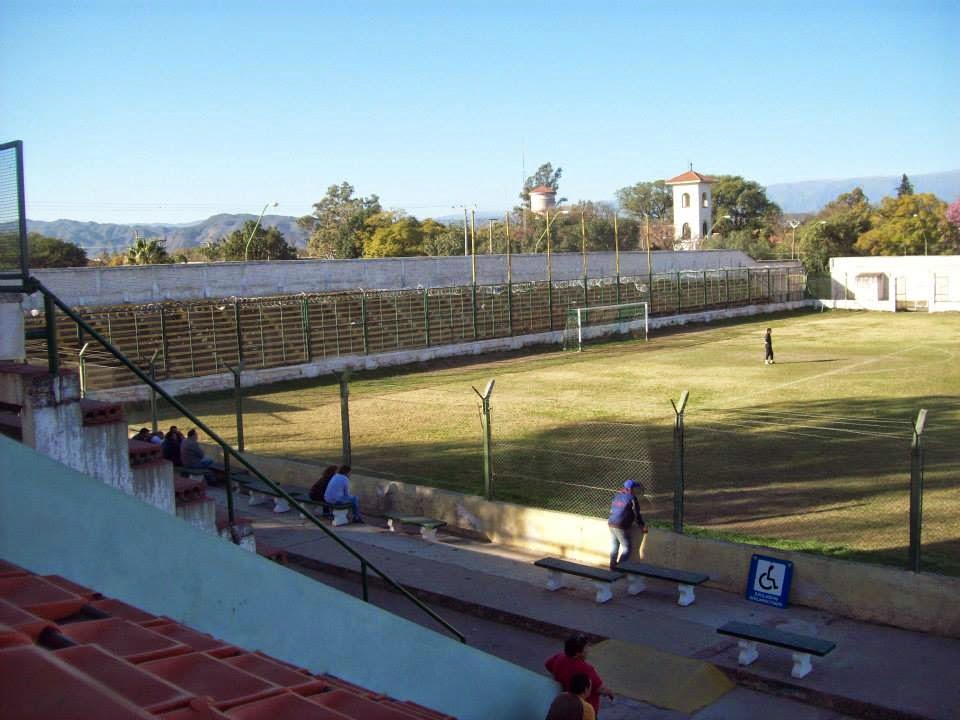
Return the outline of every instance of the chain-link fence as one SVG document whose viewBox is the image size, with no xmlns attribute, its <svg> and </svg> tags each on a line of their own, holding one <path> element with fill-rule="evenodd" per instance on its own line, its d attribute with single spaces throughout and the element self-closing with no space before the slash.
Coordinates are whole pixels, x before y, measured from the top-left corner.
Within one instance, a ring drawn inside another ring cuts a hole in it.
<svg viewBox="0 0 960 720">
<path fill-rule="evenodd" d="M 407 290 L 358 291 L 250 298 L 237 298 L 76 309 L 80 315 L 127 357 L 146 371 L 152 365 L 157 380 L 196 377 L 222 372 L 242 361 L 247 370 L 302 364 L 321 358 L 364 355 L 563 330 L 569 309 L 621 303 L 648 302 L 651 316 L 801 299 L 805 296 L 804 273 L 796 267 L 726 269 L 551 282 L 546 281 Z M 84 357 L 87 389 L 100 390 L 134 384 L 133 375 L 115 360 L 93 348 L 91 357 Z M 89 339 L 67 318 L 58 314 L 59 354 L 62 365 L 79 366 L 82 348 Z M 28 345 L 28 357 L 40 360 L 46 356 L 46 343 L 37 340 Z M 45 318 L 27 316 L 27 330 L 41 331 Z"/>
<path fill-rule="evenodd" d="M 0 290 L 8 288 L 13 291 L 21 287 L 28 277 L 26 223 L 24 204 L 22 142 L 15 142 L 0 144 Z"/>
</svg>

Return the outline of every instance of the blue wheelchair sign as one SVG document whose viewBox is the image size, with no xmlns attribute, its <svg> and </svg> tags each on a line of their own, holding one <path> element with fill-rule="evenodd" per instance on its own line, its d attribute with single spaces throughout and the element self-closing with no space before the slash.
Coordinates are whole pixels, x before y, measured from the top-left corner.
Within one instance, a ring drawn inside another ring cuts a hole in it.
<svg viewBox="0 0 960 720">
<path fill-rule="evenodd" d="M 787 608 L 793 569 L 793 562 L 755 554 L 752 556 L 748 580 L 746 594 L 748 600 L 781 608 Z"/>
</svg>

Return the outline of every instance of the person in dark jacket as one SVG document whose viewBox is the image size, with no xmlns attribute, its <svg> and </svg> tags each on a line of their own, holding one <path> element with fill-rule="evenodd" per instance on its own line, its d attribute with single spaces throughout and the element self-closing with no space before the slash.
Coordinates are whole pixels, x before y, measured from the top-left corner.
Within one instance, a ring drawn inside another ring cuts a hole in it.
<svg viewBox="0 0 960 720">
<path fill-rule="evenodd" d="M 774 364 L 774 355 L 772 343 L 772 329 L 768 327 L 764 336 L 765 364 Z"/>
<path fill-rule="evenodd" d="M 162 456 L 176 466 L 182 466 L 180 447 L 183 437 L 176 426 L 171 426 L 165 436 L 161 446 Z"/>
<path fill-rule="evenodd" d="M 647 529 L 640 511 L 639 499 L 643 494 L 643 487 L 641 483 L 633 479 L 629 479 L 624 482 L 623 487 L 614 494 L 608 520 L 608 525 L 611 536 L 610 570 L 614 570 L 619 562 L 629 559 L 632 550 L 631 535 L 631 529 L 634 522 L 640 527 L 642 532 L 646 533 Z"/>
<path fill-rule="evenodd" d="M 337 471 L 337 465 L 331 465 L 326 467 L 321 476 L 313 485 L 309 491 L 309 496 L 313 501 L 323 503 L 324 501 L 324 495 L 329 484 L 330 480 Z M 322 512 L 323 516 L 328 516 L 332 514 L 329 505 L 324 503 L 322 506 Z"/>
</svg>

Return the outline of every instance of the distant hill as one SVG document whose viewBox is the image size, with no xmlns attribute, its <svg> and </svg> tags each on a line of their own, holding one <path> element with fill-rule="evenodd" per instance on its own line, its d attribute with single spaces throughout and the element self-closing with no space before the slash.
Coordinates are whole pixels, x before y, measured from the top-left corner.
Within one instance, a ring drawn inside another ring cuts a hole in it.
<svg viewBox="0 0 960 720">
<path fill-rule="evenodd" d="M 35 232 L 74 243 L 85 249 L 92 258 L 102 252 L 114 253 L 126 250 L 133 242 L 134 233 L 138 232 L 145 238 L 159 237 L 166 239 L 166 249 L 171 252 L 184 248 L 198 246 L 227 235 L 239 228 L 248 220 L 256 220 L 257 215 L 241 214 L 218 214 L 197 223 L 189 224 L 115 224 L 77 221 L 64 219 L 53 221 L 27 221 L 28 232 Z M 279 228 L 287 242 L 299 247 L 306 247 L 308 234 L 296 224 L 296 217 L 265 215 L 262 221 L 262 226 Z"/>
<path fill-rule="evenodd" d="M 815 213 L 840 194 L 849 191 L 858 186 L 862 188 L 871 203 L 878 203 L 883 197 L 894 196 L 901 179 L 899 175 L 894 176 L 867 177 L 832 180 L 817 180 L 789 183 L 770 184 L 766 189 L 768 198 L 778 204 L 785 213 Z M 931 193 L 948 203 L 960 197 L 960 170 L 920 175 L 908 175 L 916 193 Z"/>
</svg>

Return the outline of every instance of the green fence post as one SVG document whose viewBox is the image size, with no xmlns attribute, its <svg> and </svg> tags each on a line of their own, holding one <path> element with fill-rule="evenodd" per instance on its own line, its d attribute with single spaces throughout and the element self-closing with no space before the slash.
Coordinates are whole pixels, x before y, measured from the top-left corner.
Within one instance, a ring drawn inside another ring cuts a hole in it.
<svg viewBox="0 0 960 720">
<path fill-rule="evenodd" d="M 474 392 L 480 397 L 482 410 L 481 421 L 483 433 L 483 463 L 484 497 L 488 500 L 492 500 L 494 491 L 492 480 L 492 437 L 491 428 L 490 397 L 494 388 L 495 380 L 491 378 L 483 393 L 473 387 Z"/>
<path fill-rule="evenodd" d="M 429 291 L 424 288 L 423 313 L 425 346 L 429 348 L 430 346 L 430 327 L 429 304 Z"/>
<path fill-rule="evenodd" d="M 681 311 L 682 307 L 681 277 L 681 273 L 678 271 L 676 274 L 677 294 L 676 297 L 676 311 L 678 315 Z"/>
<path fill-rule="evenodd" d="M 585 275 L 583 278 L 583 307 L 589 307 L 588 286 L 588 280 Z"/>
<path fill-rule="evenodd" d="M 44 294 L 44 309 L 45 331 L 47 346 L 47 352 L 48 370 L 51 375 L 55 376 L 59 375 L 59 359 L 58 336 L 56 324 L 55 310 L 55 306 L 51 298 L 46 294 Z"/>
<path fill-rule="evenodd" d="M 261 356 L 261 368 L 266 367 L 265 348 L 265 342 L 263 326 L 263 317 L 262 313 L 263 301 L 259 300 L 257 304 L 258 316 L 258 326 Z"/>
<path fill-rule="evenodd" d="M 243 364 L 241 361 L 235 368 L 227 366 L 227 369 L 234 375 L 234 390 L 235 412 L 237 435 L 237 447 L 240 452 L 245 452 L 243 425 L 242 391 L 241 380 L 241 375 L 243 368 Z"/>
<path fill-rule="evenodd" d="M 620 304 L 620 276 L 618 273 L 615 277 L 615 304 Z"/>
<path fill-rule="evenodd" d="M 552 331 L 554 327 L 553 310 L 553 289 L 552 280 L 548 280 L 548 305 L 549 325 L 549 329 Z"/>
<path fill-rule="evenodd" d="M 702 273 L 703 295 L 703 306 L 704 310 L 707 308 L 708 304 L 707 279 L 707 272 L 705 269 Z"/>
<path fill-rule="evenodd" d="M 339 374 L 334 373 L 338 379 L 340 396 L 341 416 L 341 428 L 342 450 L 341 463 L 348 466 L 352 464 L 352 453 L 351 438 L 349 416 L 349 384 L 350 370 L 348 369 Z"/>
<path fill-rule="evenodd" d="M 729 305 L 729 291 L 728 270 L 724 268 L 723 272 L 724 286 L 724 304 Z"/>
<path fill-rule="evenodd" d="M 689 391 L 683 391 L 678 405 L 671 400 L 675 413 L 674 441 L 675 475 L 673 511 L 673 530 L 678 533 L 682 533 L 684 522 L 684 490 L 685 486 L 684 449 L 684 411 L 689 395 Z"/>
<path fill-rule="evenodd" d="M 923 497 L 923 475 L 924 465 L 922 436 L 927 413 L 927 409 L 921 409 L 914 424 L 910 455 L 911 481 L 910 487 L 909 532 L 909 567 L 914 572 L 920 572 L 921 566 L 922 501 Z"/>
<path fill-rule="evenodd" d="M 158 404 L 156 391 L 151 387 L 150 395 L 151 417 L 152 432 L 158 432 Z M 149 371 L 150 379 L 156 381 L 156 358 L 160 349 L 155 349 L 151 357 L 149 363 Z"/>
<path fill-rule="evenodd" d="M 477 287 L 475 283 L 471 287 L 471 301 L 472 323 L 472 327 L 473 339 L 476 340 L 478 336 L 477 300 Z"/>
<path fill-rule="evenodd" d="M 365 292 L 361 293 L 361 321 L 362 329 L 363 351 L 365 355 L 369 353 L 368 342 L 367 311 L 367 302 Z"/>
<path fill-rule="evenodd" d="M 512 282 L 508 280 L 507 287 L 507 293 L 508 327 L 509 335 L 511 338 L 514 334 L 513 323 L 513 313 L 512 290 Z"/>
<path fill-rule="evenodd" d="M 191 372 L 191 376 L 196 376 L 196 369 L 193 342 L 193 333 L 191 313 L 189 304 L 186 309 L 186 314 L 188 341 L 188 348 L 190 360 Z"/>
<path fill-rule="evenodd" d="M 301 322 L 304 352 L 306 362 L 312 362 L 313 358 L 312 343 L 312 331 L 310 309 L 308 299 L 304 296 L 301 300 Z"/>
<path fill-rule="evenodd" d="M 225 483 L 227 498 L 228 522 L 230 530 L 230 538 L 233 543 L 239 545 L 240 539 L 235 527 L 235 516 L 232 477 L 230 461 L 231 457 L 225 446 L 221 446 L 221 449 L 224 461 Z"/>
<path fill-rule="evenodd" d="M 747 272 L 747 303 L 749 304 L 752 299 L 752 282 L 751 271 L 748 267 Z"/>
<path fill-rule="evenodd" d="M 767 302 L 772 302 L 772 294 L 771 273 L 771 269 L 767 267 L 766 271 L 767 281 Z"/>
</svg>

